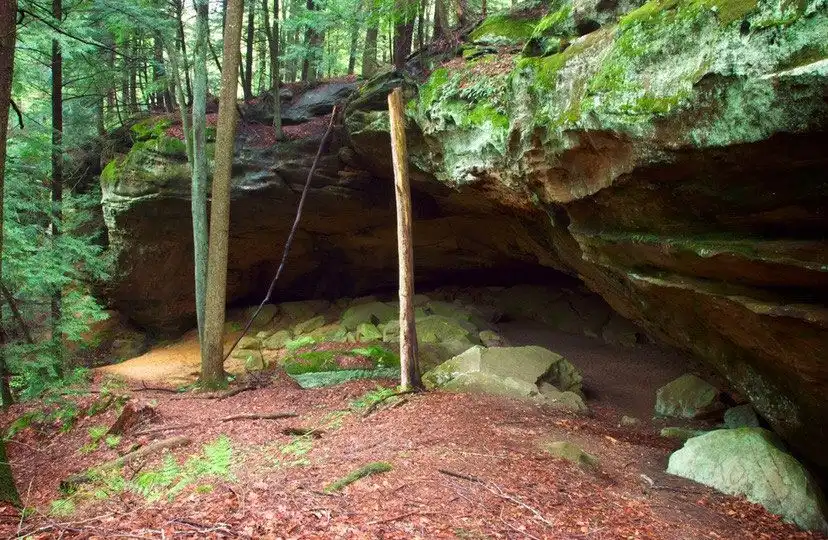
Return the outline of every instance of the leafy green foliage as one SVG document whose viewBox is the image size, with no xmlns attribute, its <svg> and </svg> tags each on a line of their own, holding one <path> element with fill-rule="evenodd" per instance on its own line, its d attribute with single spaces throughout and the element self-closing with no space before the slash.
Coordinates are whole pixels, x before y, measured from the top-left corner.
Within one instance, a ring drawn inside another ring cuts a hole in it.
<svg viewBox="0 0 828 540">
<path fill-rule="evenodd" d="M 275 467 L 291 467 L 308 466 L 312 462 L 306 457 L 313 447 L 313 441 L 311 437 L 307 436 L 299 436 L 293 438 L 290 442 L 279 447 L 277 456 L 270 458 Z"/>
<path fill-rule="evenodd" d="M 378 386 L 375 389 L 367 392 L 363 395 L 350 403 L 351 408 L 358 409 L 365 409 L 372 406 L 377 403 L 384 401 L 395 395 L 397 393 L 395 389 Z"/>
</svg>

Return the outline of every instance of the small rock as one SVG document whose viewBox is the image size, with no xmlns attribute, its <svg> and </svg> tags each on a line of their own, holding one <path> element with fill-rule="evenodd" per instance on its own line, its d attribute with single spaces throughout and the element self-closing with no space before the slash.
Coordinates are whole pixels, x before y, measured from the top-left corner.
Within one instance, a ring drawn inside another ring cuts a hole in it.
<svg viewBox="0 0 828 540">
<path fill-rule="evenodd" d="M 723 405 L 719 400 L 719 391 L 712 385 L 700 378 L 692 374 L 685 374 L 657 390 L 657 399 L 655 407 L 656 416 L 686 418 L 691 419 L 701 417 L 722 409 Z"/>
<path fill-rule="evenodd" d="M 751 404 L 745 404 L 739 406 L 733 407 L 725 411 L 724 416 L 724 425 L 728 428 L 753 427 L 759 427 L 760 425 L 759 419 Z"/>
<path fill-rule="evenodd" d="M 382 339 L 382 332 L 378 329 L 376 325 L 369 323 L 362 323 L 357 327 L 356 334 L 356 340 L 361 341 L 368 342 L 380 340 Z"/>
<path fill-rule="evenodd" d="M 554 456 L 571 462 L 587 470 L 597 470 L 600 466 L 600 462 L 597 457 L 584 451 L 578 446 L 572 443 L 565 441 L 557 441 L 544 444 L 544 449 L 550 454 Z"/>
<path fill-rule="evenodd" d="M 284 348 L 286 342 L 294 338 L 290 330 L 281 330 L 274 333 L 262 342 L 262 346 L 263 348 L 272 350 Z"/>
<path fill-rule="evenodd" d="M 237 349 L 245 349 L 256 350 L 260 349 L 262 345 L 261 341 L 257 338 L 250 336 L 243 336 L 237 345 Z"/>
<path fill-rule="evenodd" d="M 235 349 L 231 356 L 244 361 L 246 371 L 264 370 L 265 364 L 262 354 L 260 350 L 246 349 Z"/>
<path fill-rule="evenodd" d="M 707 431 L 691 429 L 692 428 L 676 427 L 666 427 L 661 429 L 660 436 L 673 439 L 677 439 L 685 441 L 691 438 L 705 434 Z"/>
<path fill-rule="evenodd" d="M 774 434 L 761 428 L 747 427 L 745 428 L 716 430 L 688 440 L 683 448 L 673 453 L 669 458 L 668 473 L 690 479 L 732 495 L 744 495 L 749 501 L 760 504 L 773 513 L 781 515 L 785 521 L 794 523 L 803 529 L 828 532 L 828 523 L 821 510 L 825 508 L 825 499 L 819 488 L 805 468 L 790 455 L 780 448 L 780 442 Z"/>
<path fill-rule="evenodd" d="M 325 318 L 322 314 L 304 321 L 296 325 L 293 330 L 295 335 L 300 335 L 312 332 L 324 326 L 325 324 Z"/>
<path fill-rule="evenodd" d="M 390 305 L 385 303 L 376 301 L 356 304 L 354 300 L 348 309 L 342 314 L 340 322 L 348 331 L 355 331 L 360 324 L 365 323 L 377 324 L 386 323 L 397 318 L 399 314 L 397 309 Z"/>
<path fill-rule="evenodd" d="M 641 424 L 641 420 L 635 417 L 625 415 L 621 417 L 620 425 L 626 427 L 637 426 Z"/>
<path fill-rule="evenodd" d="M 504 339 L 500 335 L 493 331 L 489 330 L 484 330 L 479 333 L 479 338 L 482 343 L 487 347 L 499 347 L 505 345 Z"/>
</svg>

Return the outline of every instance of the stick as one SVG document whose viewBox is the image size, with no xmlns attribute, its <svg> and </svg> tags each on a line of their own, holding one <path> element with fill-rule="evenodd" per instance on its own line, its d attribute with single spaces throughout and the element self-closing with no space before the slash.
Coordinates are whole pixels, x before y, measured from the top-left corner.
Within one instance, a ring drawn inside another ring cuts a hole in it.
<svg viewBox="0 0 828 540">
<path fill-rule="evenodd" d="M 170 449 L 188 445 L 193 441 L 189 438 L 184 436 L 180 436 L 158 441 L 113 460 L 93 468 L 83 473 L 71 476 L 66 480 L 61 483 L 61 489 L 65 491 L 71 491 L 79 484 L 92 481 L 94 473 L 120 468 L 130 464 L 135 461 L 165 449 Z"/>
<path fill-rule="evenodd" d="M 141 388 L 131 388 L 130 390 L 135 392 L 142 391 L 155 391 L 178 394 L 179 390 L 162 387 L 156 387 L 148 386 L 144 380 L 141 380 Z"/>
<path fill-rule="evenodd" d="M 224 363 L 229 358 L 233 350 L 250 329 L 254 321 L 261 311 L 266 303 L 271 299 L 276 284 L 283 270 L 286 261 L 301 218 L 304 205 L 311 181 L 319 161 L 328 141 L 337 117 L 339 106 L 334 107 L 327 129 L 320 142 L 320 145 L 310 168 L 298 205 L 294 221 L 290 232 L 286 241 L 279 267 L 270 284 L 268 291 L 256 310 L 248 321 L 241 333 L 224 357 Z M 280 99 L 277 94 L 276 99 Z"/>
<path fill-rule="evenodd" d="M 281 430 L 282 434 L 293 436 L 308 437 L 314 438 L 316 439 L 321 438 L 325 431 L 318 429 L 305 428 L 297 427 L 289 427 Z"/>
<path fill-rule="evenodd" d="M 414 292 L 411 199 L 408 170 L 408 159 L 406 143 L 404 112 L 401 88 L 395 88 L 388 96 L 388 101 L 392 154 L 395 182 L 399 276 L 399 294 L 400 312 L 399 316 L 400 334 L 400 354 L 401 364 L 400 385 L 403 389 L 422 388 L 418 364 L 417 338 L 414 313 L 413 296 Z"/>
<path fill-rule="evenodd" d="M 278 412 L 274 413 L 267 413 L 263 414 L 251 413 L 247 413 L 229 416 L 221 419 L 220 422 L 226 422 L 236 420 L 248 420 L 265 419 L 272 420 L 288 418 L 294 418 L 300 415 L 296 413 L 286 412 Z"/>
<path fill-rule="evenodd" d="M 530 506 L 519 499 L 504 492 L 502 488 L 496 484 L 485 481 L 479 478 L 442 469 L 437 469 L 439 473 L 449 476 L 480 484 L 489 491 L 495 495 L 504 499 L 512 502 L 530 511 L 541 521 L 550 527 L 554 527 L 553 523 L 548 520 L 536 509 Z"/>
<path fill-rule="evenodd" d="M 199 425 L 198 423 L 189 423 L 185 424 L 180 424 L 163 427 L 154 428 L 141 431 L 134 433 L 134 436 L 140 436 L 147 435 L 155 433 L 160 433 L 165 431 L 169 431 L 177 429 L 183 429 L 193 427 Z"/>
<path fill-rule="evenodd" d="M 363 414 L 362 417 L 364 418 L 368 416 L 374 412 L 378 408 L 380 404 L 391 398 L 407 394 L 410 394 L 414 392 L 412 389 L 402 390 L 402 391 L 387 395 L 376 401 L 369 406 Z"/>
</svg>

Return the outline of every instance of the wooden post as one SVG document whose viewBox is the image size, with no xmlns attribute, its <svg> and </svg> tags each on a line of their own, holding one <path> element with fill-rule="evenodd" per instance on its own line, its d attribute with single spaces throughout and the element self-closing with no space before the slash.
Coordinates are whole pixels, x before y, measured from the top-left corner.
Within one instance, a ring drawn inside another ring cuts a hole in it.
<svg viewBox="0 0 828 540">
<path fill-rule="evenodd" d="M 420 389 L 421 383 L 418 363 L 417 340 L 413 301 L 414 289 L 411 203 L 405 130 L 404 108 L 401 88 L 395 88 L 388 96 L 391 141 L 395 183 L 399 268 L 400 339 L 401 377 L 401 388 L 406 389 Z"/>
</svg>

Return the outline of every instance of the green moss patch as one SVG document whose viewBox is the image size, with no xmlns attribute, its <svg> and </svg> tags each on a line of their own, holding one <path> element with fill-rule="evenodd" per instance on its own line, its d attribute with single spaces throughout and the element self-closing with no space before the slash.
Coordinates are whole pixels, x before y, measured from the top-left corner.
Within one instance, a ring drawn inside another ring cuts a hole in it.
<svg viewBox="0 0 828 540">
<path fill-rule="evenodd" d="M 507 14 L 498 14 L 487 18 L 470 34 L 470 38 L 473 42 L 477 42 L 485 44 L 504 45 L 513 45 L 522 44 L 529 40 L 533 33 L 537 22 L 535 19 L 528 19 L 519 15 Z"/>
<path fill-rule="evenodd" d="M 325 487 L 325 492 L 330 493 L 339 491 L 351 484 L 359 480 L 375 474 L 379 474 L 391 471 L 393 467 L 390 463 L 384 462 L 372 462 L 361 467 L 355 470 L 346 476 L 333 482 Z"/>
</svg>

